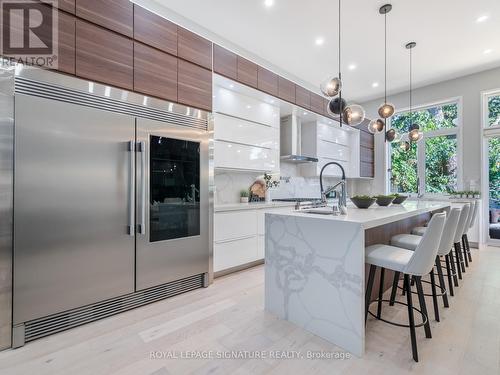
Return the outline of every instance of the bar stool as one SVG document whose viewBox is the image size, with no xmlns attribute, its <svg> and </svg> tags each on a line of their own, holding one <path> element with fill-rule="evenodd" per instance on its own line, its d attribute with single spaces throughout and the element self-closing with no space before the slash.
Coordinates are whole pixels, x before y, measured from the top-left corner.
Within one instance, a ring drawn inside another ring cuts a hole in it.
<svg viewBox="0 0 500 375">
<path fill-rule="evenodd" d="M 450 257 L 450 267 L 453 271 L 454 285 L 458 287 L 458 279 L 461 279 L 462 279 L 462 272 L 465 273 L 465 266 L 462 255 L 461 246 L 460 244 L 464 229 L 468 222 L 468 217 L 470 210 L 470 203 L 465 203 L 463 205 L 453 244 L 455 255 L 453 257 L 453 251 Z M 412 230 L 412 234 L 422 236 L 426 231 L 428 227 L 417 227 Z M 457 280 L 455 273 L 459 275 Z M 454 268 L 456 263 L 456 269 Z"/>
<path fill-rule="evenodd" d="M 427 230 L 420 242 L 414 251 L 393 246 L 380 244 L 370 246 L 365 249 L 365 262 L 370 264 L 370 269 L 367 287 L 365 297 L 365 323 L 369 313 L 379 319 L 391 324 L 410 328 L 410 333 L 413 359 L 418 363 L 418 355 L 415 328 L 423 325 L 427 339 L 432 337 L 421 280 L 421 277 L 430 273 L 432 269 L 438 250 L 439 243 L 443 232 L 446 217 L 446 213 L 438 213 L 433 216 L 430 222 Z M 391 302 L 382 298 L 384 279 L 384 274 L 385 268 L 403 274 L 404 282 L 404 287 L 406 291 L 407 303 L 398 302 L 396 303 L 406 305 L 408 309 L 409 325 L 398 324 L 381 318 L 381 306 L 382 302 Z M 369 311 L 374 278 L 377 266 L 381 268 L 380 287 L 379 293 L 377 314 L 376 316 Z M 410 281 L 410 277 L 414 278 L 419 300 L 420 309 L 413 308 L 412 295 Z M 423 320 L 421 324 L 415 325 L 414 310 L 418 311 L 422 316 Z"/>
<path fill-rule="evenodd" d="M 467 233 L 470 228 L 471 223 L 473 219 L 474 214 L 474 210 L 476 205 L 475 201 L 471 201 L 470 204 L 470 208 L 468 216 L 461 238 L 461 253 L 463 256 L 463 260 L 466 268 L 468 268 L 469 264 L 468 265 L 469 261 L 467 254 L 467 250 L 465 241 L 465 237 Z"/>
<path fill-rule="evenodd" d="M 480 203 L 479 201 L 475 200 L 474 202 L 473 200 L 474 206 L 474 207 L 472 211 L 471 219 L 468 226 L 466 227 L 466 231 L 464 235 L 462 237 L 462 243 L 465 250 L 463 251 L 465 252 L 467 257 L 468 257 L 469 262 L 472 262 L 472 259 L 468 237 L 468 233 L 475 223 L 479 209 Z"/>
<path fill-rule="evenodd" d="M 448 257 L 451 251 L 461 213 L 461 208 L 453 208 L 448 215 L 445 224 L 439 245 L 438 252 L 435 261 L 435 265 L 437 270 L 442 299 L 445 307 L 449 307 L 446 287 L 441 264 L 441 257 Z M 391 237 L 391 245 L 414 251 L 420 243 L 423 237 L 411 234 L 402 234 Z M 432 290 L 432 294 L 435 317 L 436 321 L 440 322 L 439 311 L 437 300 L 436 285 L 435 281 L 434 270 L 430 271 L 430 282 Z M 399 274 L 395 273 L 390 301 L 390 305 L 394 305 L 399 279 Z M 449 260 L 447 260 L 447 269 L 449 289 L 451 292 L 453 289 L 453 283 L 451 277 L 452 272 L 450 268 Z M 429 281 L 422 280 L 424 283 Z"/>
</svg>

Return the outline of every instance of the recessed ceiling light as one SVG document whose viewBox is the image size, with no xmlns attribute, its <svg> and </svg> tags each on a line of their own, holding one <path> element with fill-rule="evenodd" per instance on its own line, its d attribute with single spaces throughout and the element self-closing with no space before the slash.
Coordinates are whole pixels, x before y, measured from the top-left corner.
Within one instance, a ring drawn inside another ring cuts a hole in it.
<svg viewBox="0 0 500 375">
<path fill-rule="evenodd" d="M 247 105 L 246 107 L 247 109 L 251 109 L 252 108 L 251 105 Z"/>
<path fill-rule="evenodd" d="M 482 52 L 485 54 L 489 54 L 494 51 L 491 49 L 487 49 Z"/>
<path fill-rule="evenodd" d="M 319 37 L 315 39 L 315 43 L 318 47 L 319 46 L 323 45 L 325 41 L 324 38 L 320 37 Z"/>
<path fill-rule="evenodd" d="M 374 82 L 373 84 L 372 82 L 372 87 L 375 88 L 379 86 L 379 83 L 378 82 Z"/>
<path fill-rule="evenodd" d="M 270 7 L 274 5 L 274 0 L 265 0 L 264 3 L 264 4 L 266 7 Z"/>
<path fill-rule="evenodd" d="M 305 112 L 302 114 L 306 115 L 309 113 Z"/>
<path fill-rule="evenodd" d="M 355 70 L 357 68 L 356 64 L 350 64 L 348 67 L 349 70 Z"/>
<path fill-rule="evenodd" d="M 230 88 L 234 88 L 234 85 L 232 84 L 229 85 Z"/>
<path fill-rule="evenodd" d="M 486 21 L 489 17 L 488 15 L 483 15 L 479 17 L 476 20 L 477 23 L 481 23 Z"/>
</svg>

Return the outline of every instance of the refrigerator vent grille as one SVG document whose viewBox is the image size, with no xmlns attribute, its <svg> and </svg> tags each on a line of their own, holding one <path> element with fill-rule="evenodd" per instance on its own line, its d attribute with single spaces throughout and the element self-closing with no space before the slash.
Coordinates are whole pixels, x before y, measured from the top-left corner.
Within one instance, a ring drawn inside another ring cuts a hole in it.
<svg viewBox="0 0 500 375">
<path fill-rule="evenodd" d="M 101 302 L 34 320 L 25 323 L 25 342 L 27 342 L 88 323 L 95 321 L 129 310 L 189 291 L 203 287 L 204 281 L 204 274 L 200 274 L 176 281 L 120 297 L 115 298 Z"/>
<path fill-rule="evenodd" d="M 124 114 L 139 117 L 160 121 L 167 122 L 174 125 L 185 126 L 206 130 L 208 129 L 208 121 L 204 119 L 149 107 L 143 106 L 114 99 L 98 96 L 83 92 L 20 77 L 16 77 L 15 84 L 15 91 L 18 93 L 70 103 Z"/>
</svg>

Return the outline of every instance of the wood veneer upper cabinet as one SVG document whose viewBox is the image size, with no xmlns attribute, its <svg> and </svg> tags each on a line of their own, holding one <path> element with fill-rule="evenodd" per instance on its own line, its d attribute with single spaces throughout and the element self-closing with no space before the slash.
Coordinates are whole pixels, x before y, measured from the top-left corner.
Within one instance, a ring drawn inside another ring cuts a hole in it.
<svg viewBox="0 0 500 375">
<path fill-rule="evenodd" d="M 276 96 L 278 95 L 278 76 L 274 73 L 260 66 L 258 68 L 258 89 L 271 95 Z"/>
<path fill-rule="evenodd" d="M 373 178 L 374 178 L 374 163 L 369 163 L 361 161 L 360 164 L 360 177 Z"/>
<path fill-rule="evenodd" d="M 177 100 L 177 70 L 178 59 L 171 55 L 157 50 L 141 43 L 135 42 L 134 45 L 134 90 L 145 94 L 176 102 Z"/>
<path fill-rule="evenodd" d="M 132 40 L 108 30 L 78 19 L 76 21 L 76 75 L 85 78 L 96 81 L 131 90 L 133 89 L 133 44 Z"/>
<path fill-rule="evenodd" d="M 183 59 L 194 63 L 211 70 L 212 68 L 212 43 L 208 40 L 183 28 L 178 27 L 178 56 Z"/>
<path fill-rule="evenodd" d="M 74 16 L 59 11 L 58 20 L 58 70 L 70 74 L 75 74 L 75 33 L 76 21 Z"/>
<path fill-rule="evenodd" d="M 178 62 L 178 102 L 186 105 L 210 111 L 212 110 L 212 71 L 208 70 L 189 62 L 179 59 Z"/>
<path fill-rule="evenodd" d="M 134 5 L 134 39 L 173 55 L 177 57 L 177 25 L 137 5 Z"/>
<path fill-rule="evenodd" d="M 311 93 L 310 100 L 310 109 L 315 112 L 321 115 L 323 115 L 324 114 L 326 109 L 324 103 L 324 98 L 321 96 L 317 94 L 313 93 Z"/>
<path fill-rule="evenodd" d="M 133 36 L 133 3 L 128 0 L 76 0 L 76 15 L 82 18 L 124 35 L 131 37 Z"/>
<path fill-rule="evenodd" d="M 374 135 L 364 131 L 360 131 L 360 144 L 361 146 L 373 149 L 374 147 Z"/>
<path fill-rule="evenodd" d="M 216 73 L 232 79 L 237 81 L 237 75 L 238 61 L 237 63 L 238 58 L 236 54 L 218 45 L 214 45 L 213 50 L 213 54 L 214 72 Z"/>
<path fill-rule="evenodd" d="M 279 98 L 292 103 L 295 103 L 296 94 L 295 87 L 296 85 L 292 82 L 286 79 L 279 76 L 278 79 L 278 96 Z"/>
<path fill-rule="evenodd" d="M 323 115 L 328 116 L 326 117 L 331 117 L 331 116 L 328 111 L 328 108 L 330 100 L 326 98 L 323 98 Z"/>
<path fill-rule="evenodd" d="M 72 14 L 75 14 L 75 0 L 58 0 L 57 5 L 58 9 L 63 10 Z M 41 0 L 42 2 L 54 4 L 49 0 Z"/>
<path fill-rule="evenodd" d="M 310 91 L 300 86 L 296 85 L 296 97 L 295 104 L 309 110 L 311 105 L 310 104 Z"/>
<path fill-rule="evenodd" d="M 251 87 L 256 88 L 258 87 L 258 65 L 242 57 L 238 56 L 237 59 L 237 80 L 242 83 Z"/>
</svg>

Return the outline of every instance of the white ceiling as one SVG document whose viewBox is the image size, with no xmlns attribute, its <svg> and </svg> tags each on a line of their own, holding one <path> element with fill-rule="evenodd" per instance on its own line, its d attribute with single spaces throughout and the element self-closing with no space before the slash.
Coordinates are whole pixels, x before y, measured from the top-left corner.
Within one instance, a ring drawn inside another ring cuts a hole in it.
<svg viewBox="0 0 500 375">
<path fill-rule="evenodd" d="M 218 36 L 219 42 L 227 41 L 228 46 L 235 45 L 248 52 L 247 57 L 258 56 L 278 72 L 288 72 L 289 76 L 317 91 L 321 81 L 331 74 L 337 75 L 337 0 L 274 0 L 273 7 L 264 7 L 264 0 L 135 0 L 139 3 L 156 2 L 172 11 L 163 15 L 176 14 L 200 26 L 210 34 Z M 408 52 L 403 46 L 410 41 L 416 41 L 418 46 L 414 50 L 414 83 L 416 87 L 449 79 L 494 67 L 500 66 L 500 0 L 393 0 L 393 11 L 388 15 L 388 89 L 390 93 L 405 91 L 408 86 Z M 370 0 L 343 0 L 343 67 L 344 97 L 360 102 L 382 96 L 384 75 L 383 62 L 383 33 L 384 17 L 378 13 L 379 7 L 388 1 Z M 314 40 L 321 36 L 325 41 L 322 46 L 317 46 Z M 477 23 L 477 18 L 484 15 L 489 17 L 485 22 Z M 346 68 L 351 64 L 356 64 L 357 68 L 351 71 Z M 379 82 L 377 89 L 372 87 L 373 82 Z M 483 53 L 490 48 L 490 54 Z"/>
</svg>

